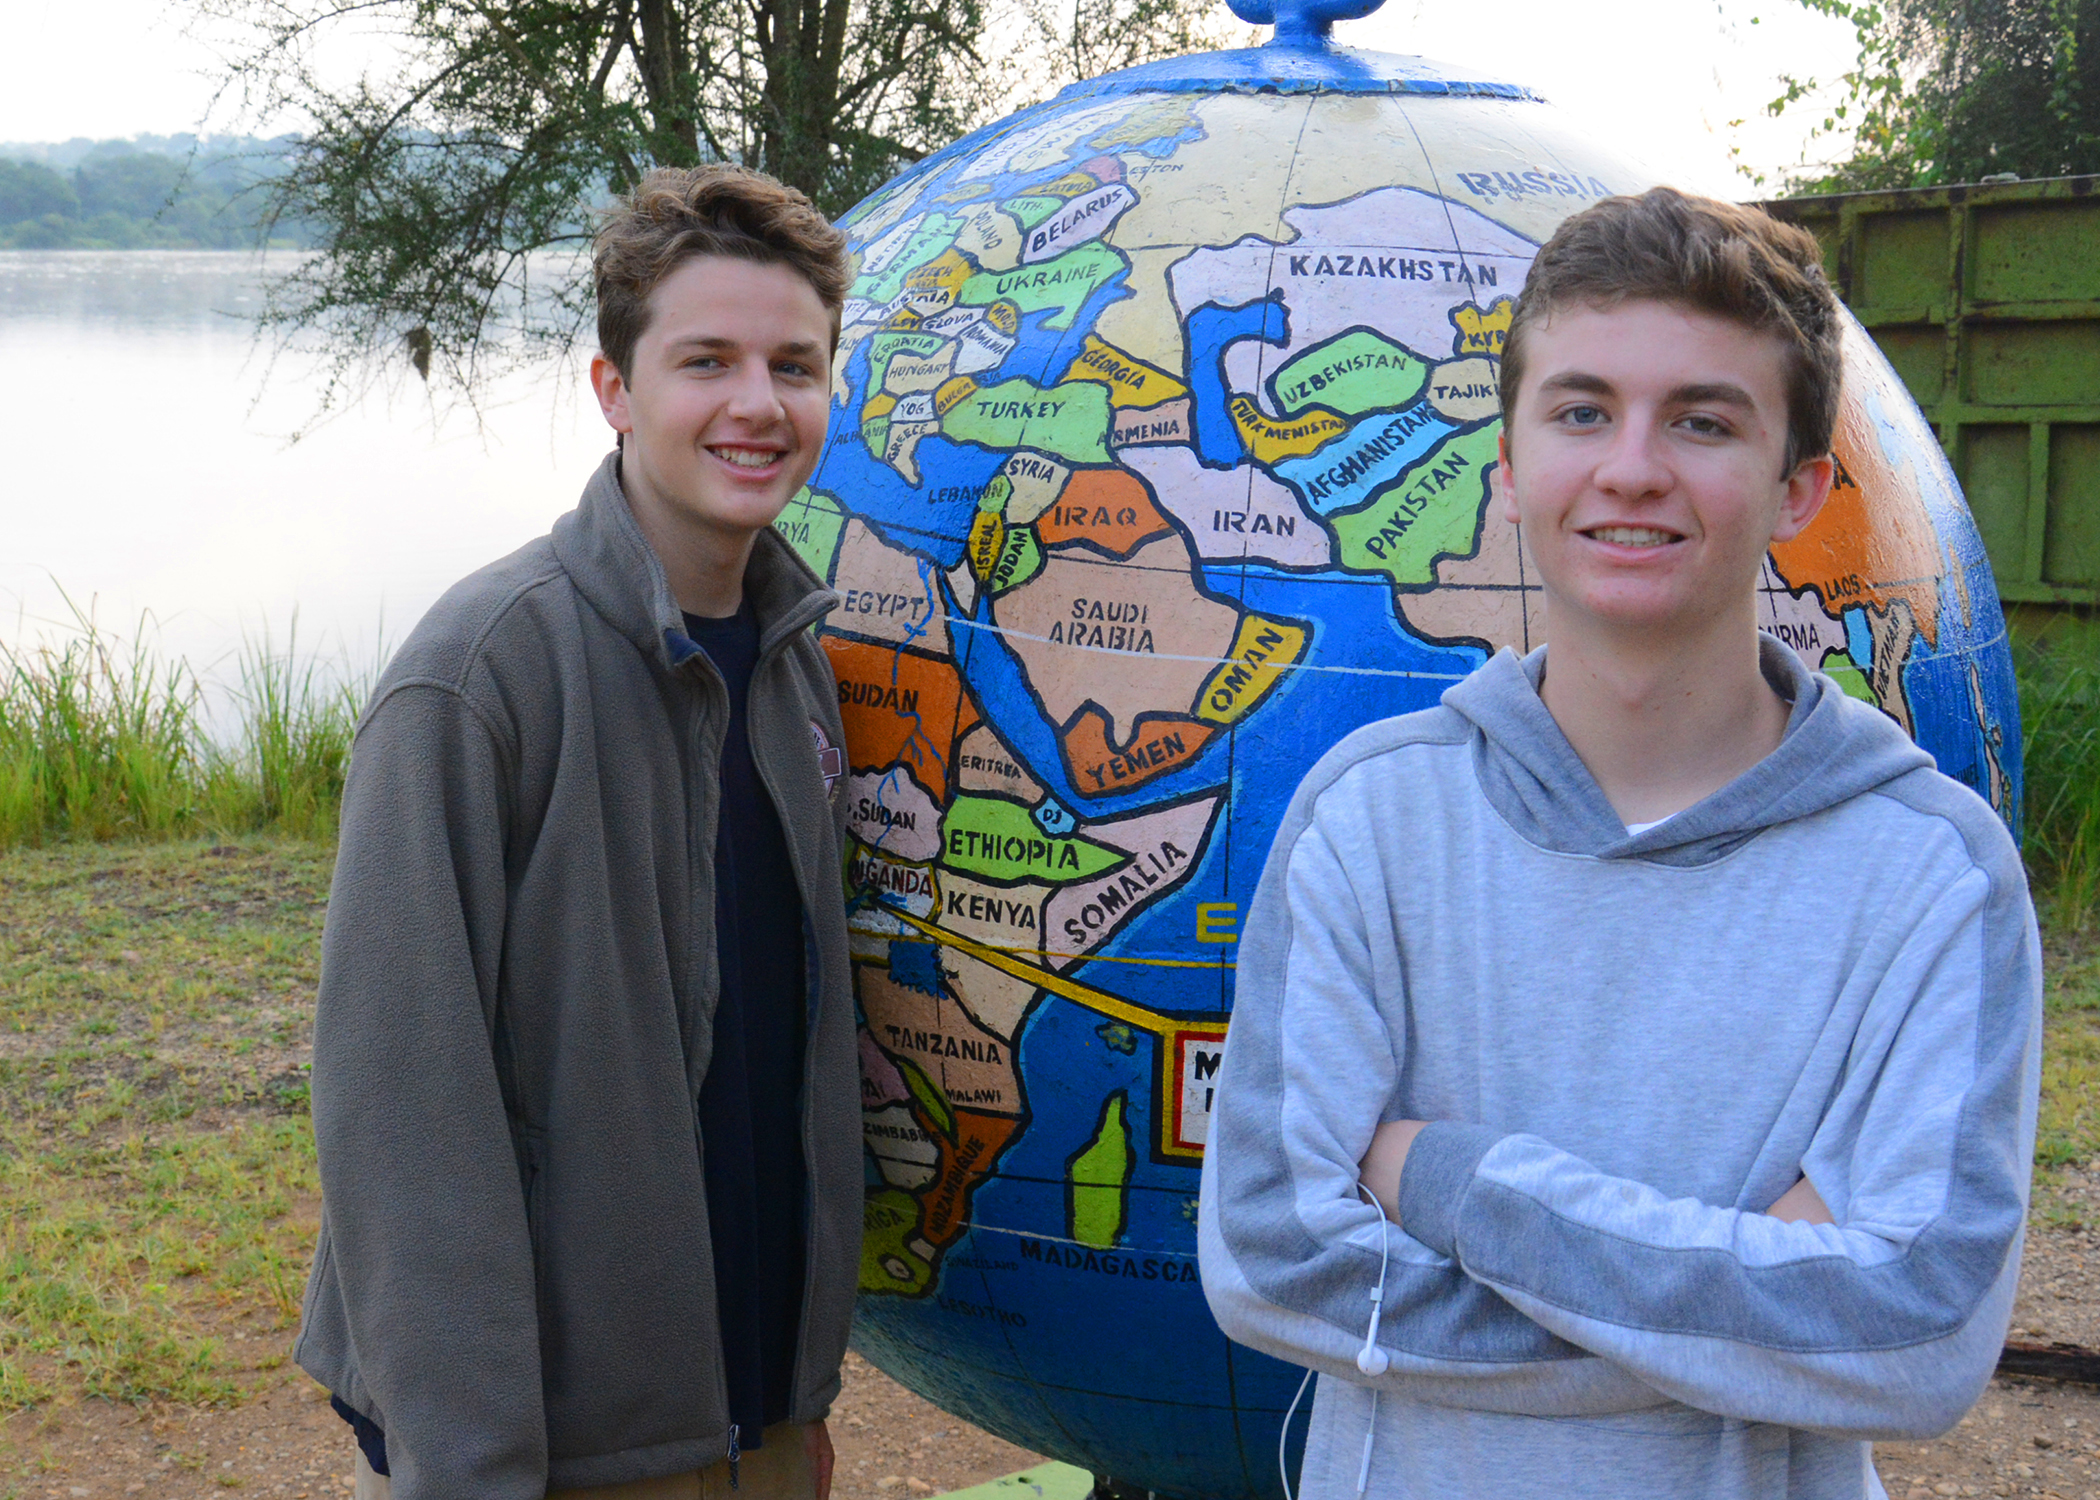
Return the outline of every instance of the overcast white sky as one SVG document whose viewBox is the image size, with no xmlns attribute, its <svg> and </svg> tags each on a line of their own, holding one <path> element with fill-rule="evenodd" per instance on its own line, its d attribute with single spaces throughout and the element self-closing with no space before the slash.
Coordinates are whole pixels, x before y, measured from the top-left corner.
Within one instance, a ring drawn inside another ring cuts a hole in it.
<svg viewBox="0 0 2100 1500">
<path fill-rule="evenodd" d="M 1798 159 L 1811 112 L 1774 123 L 1763 118 L 1761 106 L 1778 91 L 1779 73 L 1832 78 L 1852 59 L 1848 26 L 1807 12 L 1797 0 L 1613 0 L 1607 5 L 1568 4 L 1565 0 L 1389 0 L 1379 14 L 1340 27 L 1337 38 L 1352 45 L 1474 63 L 1485 72 L 1530 85 L 1590 124 L 1600 137 L 1646 159 L 1663 176 L 1691 188 L 1736 198 L 1759 194 L 1732 170 L 1727 149 L 1738 144 L 1746 161 L 1767 171 Z M 212 93 L 213 52 L 182 29 L 190 9 L 179 0 L 0 0 L 0 142 L 175 133 L 198 126 Z"/>
</svg>

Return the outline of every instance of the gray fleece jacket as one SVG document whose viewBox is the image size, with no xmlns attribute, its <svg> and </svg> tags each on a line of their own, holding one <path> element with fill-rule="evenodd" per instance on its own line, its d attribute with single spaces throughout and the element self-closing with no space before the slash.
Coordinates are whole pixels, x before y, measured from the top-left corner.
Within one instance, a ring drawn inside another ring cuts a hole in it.
<svg viewBox="0 0 2100 1500">
<path fill-rule="evenodd" d="M 1236 1003 L 1203 1170 L 1200 1264 L 1211 1309 L 1232 1338 L 1321 1372 L 1303 1478 L 1303 1500 L 1354 1496 L 1368 1440 L 1368 1492 L 1381 1498 L 1879 1497 L 1868 1439 L 1935 1435 L 1953 1425 L 1989 1380 L 2011 1314 L 2035 1127 L 2040 1048 L 2039 947 L 2021 865 L 2003 825 L 1885 719 L 1765 637 L 1763 671 L 1793 706 L 1783 743 L 1762 763 L 1692 808 L 1630 837 L 1536 694 L 1545 656 L 1502 653 L 1430 710 L 1366 727 L 1342 742 L 1306 777 L 1278 833 L 1240 948 Z M 1358 1163 L 1380 1121 L 1426 1118 L 1400 1181 L 1401 1232 L 1356 1193 Z M 1833 1226 L 1782 1223 L 1762 1213 L 1805 1172 L 1835 1214 Z M 1383 1257 L 1389 1257 L 1378 1342 L 1391 1364 L 1375 1379 L 1358 1368 Z"/>
<path fill-rule="evenodd" d="M 324 945 L 311 1086 L 325 1210 L 295 1357 L 304 1369 L 385 1430 L 395 1500 L 538 1500 L 551 1488 L 596 1486 L 694 1470 L 724 1457 L 729 1430 L 696 1102 L 709 1065 L 717 987 L 713 858 L 727 690 L 709 658 L 684 636 L 682 616 L 621 492 L 614 456 L 549 535 L 461 582 L 432 607 L 387 667 L 356 734 Z M 751 751 L 785 834 L 804 908 L 809 1016 L 802 1108 L 808 1181 L 807 1272 L 791 1419 L 820 1419 L 837 1392 L 857 1276 L 862 1194 L 854 1021 L 841 884 L 843 738 L 830 666 L 809 631 L 837 599 L 771 532 L 761 534 L 745 580 L 762 636 L 747 709 Z"/>
</svg>

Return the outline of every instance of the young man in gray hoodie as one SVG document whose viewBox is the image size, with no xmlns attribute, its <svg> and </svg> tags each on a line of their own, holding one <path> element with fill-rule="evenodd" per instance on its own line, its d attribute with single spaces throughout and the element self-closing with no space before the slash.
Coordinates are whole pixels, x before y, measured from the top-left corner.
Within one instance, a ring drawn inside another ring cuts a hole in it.
<svg viewBox="0 0 2100 1500">
<path fill-rule="evenodd" d="M 1303 781 L 1271 852 L 1239 955 L 1236 1003 L 1204 1169 L 1200 1259 L 1209 1304 L 1231 1337 L 1319 1372 L 1301 1498 L 1640 1500 L 1881 1497 L 1870 1440 L 1932 1436 L 1952 1426 L 1988 1382 L 2010 1318 L 2020 1256 L 2039 1076 L 2039 948 L 2022 869 L 2004 825 L 1882 716 L 1756 630 L 1754 586 L 1768 546 L 1801 533 L 1829 493 L 1842 326 L 1812 239 L 1752 211 L 1659 189 L 1577 214 L 1541 249 L 1516 309 L 1501 372 L 1505 428 L 1497 488 L 1545 588 L 1547 646 L 1521 658 L 1505 650 L 1430 710 L 1368 726 L 1337 745 Z"/>
<path fill-rule="evenodd" d="M 862 1196 L 854 1022 L 840 876 L 842 736 L 833 677 L 809 630 L 837 601 L 769 526 L 812 469 L 826 436 L 831 356 L 848 279 L 842 238 L 799 193 L 739 168 L 650 173 L 600 228 L 594 264 L 600 346 L 591 379 L 619 443 L 551 534 L 455 585 L 420 622 L 379 681 L 355 739 L 324 946 L 312 1079 L 324 1217 L 296 1355 L 357 1429 L 360 1500 L 540 1500 L 544 1496 L 825 1500 L 832 1455 L 823 1420 L 838 1388 L 857 1275 Z"/>
</svg>

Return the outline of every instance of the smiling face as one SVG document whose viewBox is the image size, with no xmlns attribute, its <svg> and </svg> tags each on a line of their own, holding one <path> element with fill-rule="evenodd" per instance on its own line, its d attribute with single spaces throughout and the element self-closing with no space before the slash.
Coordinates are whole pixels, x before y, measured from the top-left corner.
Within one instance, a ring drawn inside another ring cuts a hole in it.
<svg viewBox="0 0 2100 1500">
<path fill-rule="evenodd" d="M 831 315 L 809 281 L 788 266 L 702 255 L 678 265 L 650 294 L 648 320 L 624 373 L 602 354 L 593 360 L 591 376 L 608 423 L 624 435 L 621 472 L 630 503 L 653 541 L 665 535 L 701 546 L 746 549 L 758 531 L 771 523 L 813 470 L 823 445 L 829 409 L 829 368 L 833 339 Z"/>
<path fill-rule="evenodd" d="M 1831 461 L 1822 455 L 1785 472 L 1788 420 L 1783 343 L 1732 321 L 1673 304 L 1635 300 L 1610 308 L 1570 307 L 1531 331 L 1522 380 L 1505 432 L 1496 483 L 1507 519 L 1519 522 L 1547 593 L 1549 632 L 1600 626 L 1607 634 L 1631 631 L 1667 641 L 1725 626 L 1755 627 L 1755 584 L 1766 548 L 1805 529 L 1829 492 Z"/>
</svg>

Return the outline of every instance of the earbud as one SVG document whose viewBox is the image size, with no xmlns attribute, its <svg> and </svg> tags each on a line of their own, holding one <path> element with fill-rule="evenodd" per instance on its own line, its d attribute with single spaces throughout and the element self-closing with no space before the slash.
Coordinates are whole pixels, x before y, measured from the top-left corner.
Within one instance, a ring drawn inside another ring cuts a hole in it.
<svg viewBox="0 0 2100 1500">
<path fill-rule="evenodd" d="M 1386 1372 L 1390 1365 L 1390 1358 L 1376 1343 L 1382 1315 L 1384 1268 L 1382 1264 L 1379 1288 L 1371 1292 L 1373 1308 L 1364 1343 L 1356 1358 L 1357 1368 L 1367 1376 L 1375 1377 Z"/>
</svg>

